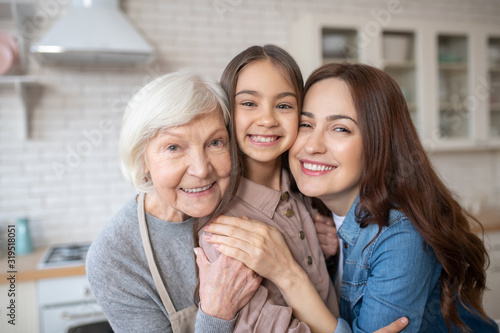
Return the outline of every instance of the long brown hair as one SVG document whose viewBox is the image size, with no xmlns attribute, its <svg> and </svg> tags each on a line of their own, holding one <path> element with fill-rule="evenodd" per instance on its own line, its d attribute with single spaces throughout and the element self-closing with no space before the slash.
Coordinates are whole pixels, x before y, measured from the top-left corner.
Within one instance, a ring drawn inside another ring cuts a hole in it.
<svg viewBox="0 0 500 333">
<path fill-rule="evenodd" d="M 314 71 L 305 83 L 304 94 L 314 84 L 325 79 L 336 78 L 344 81 L 348 85 L 356 110 L 363 143 L 364 161 L 359 198 L 359 212 L 357 219 L 362 227 L 372 224 L 377 224 L 380 230 L 388 221 L 390 210 L 395 209 L 402 211 L 409 218 L 424 240 L 433 250 L 442 267 L 440 303 L 442 313 L 449 330 L 451 322 L 463 332 L 469 328 L 459 317 L 457 300 L 470 310 L 474 309 L 486 318 L 482 303 L 482 296 L 485 289 L 486 275 L 485 271 L 489 264 L 489 259 L 483 243 L 480 238 L 470 231 L 469 219 L 473 219 L 476 223 L 481 224 L 461 207 L 435 172 L 424 150 L 410 116 L 406 102 L 397 83 L 386 73 L 371 66 L 359 64 L 327 64 Z"/>
<path fill-rule="evenodd" d="M 195 247 L 199 246 L 198 234 L 202 227 L 214 218 L 219 215 L 232 199 L 236 193 L 241 176 L 245 174 L 245 167 L 243 155 L 237 144 L 235 123 L 234 118 L 236 87 L 239 75 L 243 68 L 249 64 L 256 61 L 270 61 L 282 74 L 291 85 L 295 93 L 299 110 L 302 105 L 303 91 L 303 77 L 297 64 L 291 55 L 283 49 L 275 45 L 270 44 L 262 46 L 252 46 L 246 49 L 234 57 L 229 63 L 224 70 L 221 77 L 220 84 L 227 95 L 229 101 L 230 119 L 228 130 L 230 139 L 231 165 L 231 177 L 230 182 L 221 202 L 212 214 L 207 217 L 195 219 L 193 234 L 194 243 Z M 288 152 L 282 155 L 282 166 L 288 169 Z M 195 292 L 195 302 L 198 303 L 199 282 Z"/>
</svg>

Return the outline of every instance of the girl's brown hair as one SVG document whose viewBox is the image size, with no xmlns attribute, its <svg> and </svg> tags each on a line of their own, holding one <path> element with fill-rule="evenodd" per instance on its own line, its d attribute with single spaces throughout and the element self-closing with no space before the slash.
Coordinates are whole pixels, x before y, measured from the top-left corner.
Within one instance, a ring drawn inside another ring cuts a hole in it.
<svg viewBox="0 0 500 333">
<path fill-rule="evenodd" d="M 215 211 L 209 216 L 196 221 L 194 230 L 195 234 L 195 245 L 198 246 L 198 241 L 197 234 L 200 229 L 213 218 L 219 215 L 235 195 L 238 187 L 240 177 L 245 174 L 245 166 L 243 160 L 243 154 L 237 145 L 236 132 L 234 118 L 236 86 L 238 80 L 239 74 L 246 65 L 256 61 L 269 61 L 280 71 L 291 85 L 297 97 L 297 104 L 300 108 L 302 104 L 303 92 L 303 79 L 299 67 L 293 58 L 283 49 L 274 45 L 266 45 L 264 46 L 251 46 L 240 53 L 233 58 L 223 71 L 220 82 L 223 89 L 228 96 L 230 115 L 228 130 L 230 138 L 231 162 L 231 179 L 227 190 L 221 202 Z M 286 152 L 282 158 L 282 165 L 288 168 L 288 156 Z"/>
<path fill-rule="evenodd" d="M 442 267 L 440 303 L 442 313 L 449 330 L 451 322 L 463 332 L 469 328 L 459 317 L 457 305 L 459 301 L 471 312 L 473 308 L 486 318 L 482 303 L 482 296 L 485 289 L 486 277 L 485 271 L 489 264 L 489 259 L 483 243 L 480 238 L 470 231 L 469 220 L 473 220 L 481 226 L 479 222 L 461 207 L 435 172 L 424 150 L 410 116 L 406 102 L 397 83 L 386 73 L 371 66 L 358 64 L 327 64 L 314 71 L 305 84 L 304 93 L 313 85 L 322 80 L 334 78 L 344 81 L 348 86 L 357 112 L 365 156 L 359 198 L 359 212 L 357 219 L 362 227 L 372 224 L 377 224 L 380 230 L 388 221 L 390 210 L 395 209 L 402 211 L 411 221 L 426 242 L 433 250 Z"/>
</svg>

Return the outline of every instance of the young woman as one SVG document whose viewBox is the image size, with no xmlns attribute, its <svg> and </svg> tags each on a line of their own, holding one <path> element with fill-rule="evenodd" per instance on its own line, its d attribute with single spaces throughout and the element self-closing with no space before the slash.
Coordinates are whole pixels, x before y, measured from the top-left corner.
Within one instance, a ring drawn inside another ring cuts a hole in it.
<svg viewBox="0 0 500 333">
<path fill-rule="evenodd" d="M 468 220 L 470 216 L 462 209 L 435 173 L 424 151 L 412 122 L 404 99 L 397 84 L 385 73 L 367 65 L 330 64 L 317 69 L 307 81 L 298 137 L 290 151 L 290 166 L 298 187 L 303 194 L 320 198 L 333 213 L 342 245 L 341 270 L 341 314 L 355 332 L 372 331 L 403 315 L 409 316 L 408 332 L 444 332 L 451 331 L 498 332 L 498 327 L 486 317 L 481 302 L 485 284 L 488 259 L 482 240 L 470 232 Z M 297 288 L 282 292 L 295 300 L 290 300 L 295 312 L 307 317 L 313 316 L 325 329 L 334 322 L 334 318 L 318 316 L 323 305 L 315 300 L 297 269 L 283 269 L 279 272 L 271 267 L 289 268 L 294 266 L 279 266 L 279 259 L 268 258 L 262 263 L 270 251 L 277 252 L 284 247 L 278 241 L 273 244 L 259 244 L 250 231 L 255 228 L 261 234 L 266 226 L 241 220 L 212 223 L 206 230 L 233 237 L 218 237 L 219 251 L 242 261 L 257 272 L 265 271 L 272 280 L 284 279 Z"/>
</svg>

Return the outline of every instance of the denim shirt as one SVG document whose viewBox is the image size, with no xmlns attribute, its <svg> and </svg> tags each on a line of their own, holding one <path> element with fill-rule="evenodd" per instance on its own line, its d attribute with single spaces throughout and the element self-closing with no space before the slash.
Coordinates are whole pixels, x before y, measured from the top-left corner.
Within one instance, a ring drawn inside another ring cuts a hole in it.
<svg viewBox="0 0 500 333">
<path fill-rule="evenodd" d="M 440 310 L 440 281 L 441 267 L 431 247 L 425 244 L 422 237 L 404 213 L 391 209 L 388 224 L 384 226 L 378 236 L 374 239 L 379 229 L 378 225 L 371 224 L 362 229 L 356 220 L 355 211 L 359 198 L 357 198 L 338 231 L 338 235 L 343 241 L 344 269 L 342 278 L 340 306 L 341 316 L 352 328 L 352 332 L 373 332 L 389 324 L 404 315 L 409 319 L 409 325 L 401 332 L 448 332 L 445 322 Z M 461 319 L 476 332 L 498 332 L 498 328 L 494 322 L 487 322 L 460 309 Z"/>
</svg>

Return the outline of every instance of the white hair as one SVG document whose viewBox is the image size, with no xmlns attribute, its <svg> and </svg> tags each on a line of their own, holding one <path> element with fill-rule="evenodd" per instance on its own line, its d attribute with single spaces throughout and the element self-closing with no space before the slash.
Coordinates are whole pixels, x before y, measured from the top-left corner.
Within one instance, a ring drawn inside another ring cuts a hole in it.
<svg viewBox="0 0 500 333">
<path fill-rule="evenodd" d="M 148 192 L 154 188 L 150 177 L 145 178 L 146 152 L 149 141 L 159 132 L 169 128 L 186 124 L 199 115 L 218 110 L 222 111 L 226 125 L 228 125 L 230 116 L 227 97 L 218 82 L 190 71 L 183 70 L 161 76 L 152 81 L 139 90 L 131 99 L 128 104 L 123 119 L 119 142 L 119 149 L 120 167 L 126 179 L 140 192 Z"/>
</svg>

